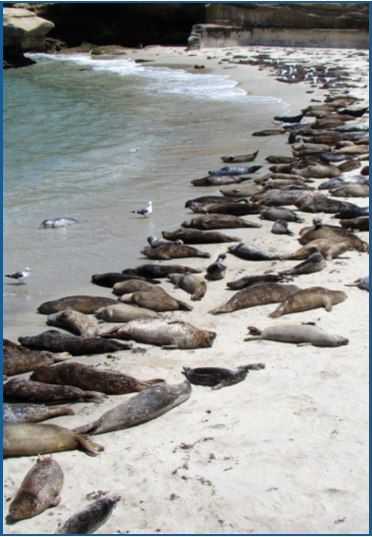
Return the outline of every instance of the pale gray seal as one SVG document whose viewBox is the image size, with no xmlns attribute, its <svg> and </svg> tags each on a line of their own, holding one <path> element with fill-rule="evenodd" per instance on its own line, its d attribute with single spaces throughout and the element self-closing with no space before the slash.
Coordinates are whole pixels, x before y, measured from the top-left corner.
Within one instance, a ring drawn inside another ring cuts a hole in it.
<svg viewBox="0 0 372 537">
<path fill-rule="evenodd" d="M 41 224 L 41 227 L 46 228 L 61 228 L 68 227 L 74 225 L 78 223 L 78 220 L 73 218 L 65 217 L 56 217 L 58 218 L 44 220 Z"/>
<path fill-rule="evenodd" d="M 3 403 L 3 422 L 16 423 L 35 423 L 44 421 L 55 417 L 67 415 L 74 415 L 74 412 L 70 406 L 52 407 L 39 404 L 15 404 Z"/>
<path fill-rule="evenodd" d="M 294 236 L 294 234 L 289 228 L 288 222 L 284 220 L 277 220 L 274 224 L 272 228 L 271 233 L 275 234 L 276 235 L 283 235 Z"/>
<path fill-rule="evenodd" d="M 365 290 L 369 292 L 369 276 L 367 276 L 367 277 L 359 279 L 355 282 L 352 284 L 346 285 L 349 287 L 357 287 L 362 290 Z"/>
<path fill-rule="evenodd" d="M 299 344 L 310 344 L 316 347 L 337 347 L 349 344 L 349 340 L 341 336 L 328 334 L 313 323 L 303 323 L 301 324 L 295 324 L 277 325 L 268 327 L 262 331 L 254 327 L 249 327 L 249 331 L 252 336 L 244 340 L 247 341 L 266 340 L 286 343 Z"/>
<path fill-rule="evenodd" d="M 238 245 L 230 246 L 228 249 L 230 253 L 241 259 L 252 261 L 261 261 L 276 260 L 280 260 L 280 256 L 276 254 L 270 254 L 267 252 L 254 246 L 249 245 L 242 243 Z"/>
<path fill-rule="evenodd" d="M 47 325 L 65 329 L 77 335 L 85 337 L 94 337 L 98 335 L 99 331 L 98 323 L 95 318 L 86 315 L 72 310 L 64 310 L 57 313 L 49 315 L 47 319 Z"/>
</svg>

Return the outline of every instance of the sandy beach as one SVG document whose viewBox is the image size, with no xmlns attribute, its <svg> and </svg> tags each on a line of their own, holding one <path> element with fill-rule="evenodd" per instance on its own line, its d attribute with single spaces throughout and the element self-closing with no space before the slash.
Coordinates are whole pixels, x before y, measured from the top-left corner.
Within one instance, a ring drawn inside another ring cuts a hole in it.
<svg viewBox="0 0 372 537">
<path fill-rule="evenodd" d="M 12 526 L 4 523 L 4 534 L 53 534 L 62 522 L 103 492 L 120 494 L 122 498 L 112 516 L 96 534 L 369 534 L 368 504 L 369 348 L 369 294 L 357 288 L 344 286 L 370 274 L 368 254 L 351 251 L 330 262 L 323 272 L 298 277 L 294 283 L 302 288 L 317 286 L 346 292 L 349 298 L 330 312 L 320 309 L 292 315 L 276 321 L 268 317 L 277 305 L 263 306 L 218 316 L 208 313 L 233 296 L 225 284 L 244 275 L 264 274 L 293 267 L 298 262 L 286 261 L 248 262 L 228 255 L 226 280 L 209 283 L 206 295 L 201 302 L 192 303 L 193 311 L 161 314 L 164 319 L 186 321 L 200 328 L 216 331 L 217 337 L 212 348 L 197 350 L 167 350 L 135 343 L 143 352 L 119 352 L 112 357 L 100 356 L 79 358 L 75 361 L 121 372 L 140 379 L 163 378 L 170 384 L 182 382 L 182 367 L 235 367 L 252 363 L 264 363 L 267 369 L 251 372 L 243 383 L 217 391 L 195 385 L 189 401 L 154 421 L 134 428 L 94 437 L 106 450 L 95 459 L 76 451 L 54 454 L 64 472 L 65 482 L 60 505 L 30 520 L 24 520 Z M 277 81 L 271 70 L 220 61 L 238 54 L 248 58 L 261 52 L 282 58 L 289 54 L 294 62 L 336 64 L 349 71 L 351 83 L 356 76 L 362 80 L 351 93 L 368 101 L 368 58 L 363 54 L 358 60 L 345 50 L 257 48 L 214 49 L 192 52 L 179 48 L 149 47 L 143 50 L 124 50 L 129 58 L 151 60 L 148 65 L 193 70 L 195 65 L 205 65 L 205 72 L 228 75 L 250 94 L 275 97 L 288 104 L 288 115 L 297 115 L 314 100 L 323 100 L 328 91 L 312 87 L 307 83 L 287 84 Z M 276 323 L 315 323 L 328 332 L 349 338 L 350 345 L 338 348 L 303 347 L 266 341 L 245 342 L 249 326 L 264 328 Z M 226 234 L 240 237 L 242 242 L 262 248 L 271 253 L 289 254 L 299 249 L 298 234 L 304 226 L 311 225 L 314 215 L 302 213 L 305 224 L 290 223 L 294 237 L 272 235 L 272 223 L 251 215 L 246 219 L 263 225 L 260 229 L 221 230 Z M 287 135 L 252 139 L 232 148 L 226 139 L 224 154 L 239 154 L 260 150 L 260 164 L 270 155 L 292 155 Z M 75 404 L 74 415 L 48 421 L 71 429 L 93 421 L 133 395 L 112 396 L 101 404 Z M 36 457 L 25 457 L 4 460 L 4 516 L 9 503 Z M 20 318 L 4 332 L 5 337 L 15 342 L 19 336 L 37 334 L 45 330 L 45 317 L 30 311 L 28 318 Z M 215 258 L 228 249 L 226 244 L 196 246 Z M 79 293 L 111 297 L 110 291 L 88 283 Z M 191 304 L 188 294 L 164 281 L 161 285 L 172 295 Z M 205 154 L 205 171 L 223 166 L 216 154 Z M 189 198 L 218 193 L 215 188 L 195 188 L 190 185 Z M 179 263 L 198 268 L 208 267 L 208 260 L 188 259 Z M 182 203 L 176 228 L 192 214 Z M 369 205 L 366 199 L 347 199 L 360 206 Z M 325 215 L 325 222 L 337 225 L 331 215 Z M 369 242 L 369 233 L 357 233 L 363 240 Z M 262 129 L 274 128 L 273 123 L 262 124 Z M 146 263 L 138 251 L 138 264 Z M 184 180 L 190 181 L 199 175 L 191 175 Z M 107 273 L 113 269 L 108 260 Z"/>
</svg>

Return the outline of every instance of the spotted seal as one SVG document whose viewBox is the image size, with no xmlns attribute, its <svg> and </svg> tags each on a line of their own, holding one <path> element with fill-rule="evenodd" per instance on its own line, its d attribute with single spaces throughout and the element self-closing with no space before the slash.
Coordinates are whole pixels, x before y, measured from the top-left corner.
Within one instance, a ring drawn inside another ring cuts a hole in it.
<svg viewBox="0 0 372 537">
<path fill-rule="evenodd" d="M 272 318 L 278 318 L 284 315 L 302 312 L 320 308 L 325 308 L 327 312 L 332 311 L 332 307 L 343 302 L 347 299 L 347 295 L 341 291 L 334 291 L 319 287 L 312 287 L 307 289 L 299 291 L 286 298 L 270 316 Z"/>
<path fill-rule="evenodd" d="M 97 531 L 109 518 L 121 498 L 119 495 L 111 495 L 95 501 L 80 511 L 69 518 L 64 524 L 60 525 L 56 534 L 69 535 L 82 535 L 84 534 L 91 535 Z"/>
<path fill-rule="evenodd" d="M 18 345 L 6 339 L 3 339 L 3 374 L 7 376 L 11 376 L 29 372 L 42 365 L 51 365 L 55 363 L 61 362 L 71 358 L 71 354 L 63 352 L 61 353 L 52 353 L 44 351 L 32 351 L 22 345 Z"/>
<path fill-rule="evenodd" d="M 99 327 L 95 318 L 86 315 L 72 310 L 64 310 L 57 313 L 49 315 L 47 319 L 47 325 L 65 329 L 77 335 L 85 337 L 94 337 L 98 335 L 99 331 Z"/>
</svg>

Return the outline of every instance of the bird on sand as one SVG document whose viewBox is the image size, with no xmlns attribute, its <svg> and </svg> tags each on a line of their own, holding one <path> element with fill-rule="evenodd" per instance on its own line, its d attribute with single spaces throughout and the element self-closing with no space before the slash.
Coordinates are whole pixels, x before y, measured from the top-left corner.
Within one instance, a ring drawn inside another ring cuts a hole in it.
<svg viewBox="0 0 372 537">
<path fill-rule="evenodd" d="M 28 267 L 23 270 L 15 272 L 16 273 L 6 275 L 7 278 L 9 278 L 17 280 L 19 284 L 23 284 L 25 279 L 28 277 L 31 272 L 30 267 L 29 269 Z"/>
<path fill-rule="evenodd" d="M 147 207 L 135 211 L 131 211 L 132 214 L 137 214 L 141 215 L 145 217 L 148 217 L 153 211 L 152 205 L 152 201 L 149 201 Z"/>
</svg>

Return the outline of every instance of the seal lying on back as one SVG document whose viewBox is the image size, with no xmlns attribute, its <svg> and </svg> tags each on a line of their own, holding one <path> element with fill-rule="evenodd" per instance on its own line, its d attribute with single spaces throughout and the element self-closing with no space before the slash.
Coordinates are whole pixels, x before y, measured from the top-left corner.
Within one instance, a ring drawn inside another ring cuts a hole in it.
<svg viewBox="0 0 372 537">
<path fill-rule="evenodd" d="M 258 224 L 244 220 L 241 218 L 231 215 L 219 215 L 211 214 L 209 215 L 204 215 L 192 218 L 182 223 L 181 226 L 185 228 L 190 228 L 202 230 L 232 229 L 245 228 L 260 228 L 262 227 Z"/>
<path fill-rule="evenodd" d="M 61 362 L 71 358 L 70 354 L 65 352 L 57 354 L 53 354 L 45 351 L 32 351 L 22 345 L 18 345 L 6 339 L 3 339 L 3 374 L 7 376 L 11 376 L 29 372 L 42 365 L 51 365 L 55 363 Z"/>
<path fill-rule="evenodd" d="M 228 249 L 230 253 L 241 259 L 252 261 L 280 260 L 280 256 L 276 255 L 270 254 L 258 248 L 242 243 L 238 244 L 240 245 L 234 246 L 230 246 Z"/>
<path fill-rule="evenodd" d="M 39 458 L 36 464 L 32 467 L 23 480 L 21 486 L 12 502 L 10 504 L 8 514 L 6 518 L 7 522 L 15 522 L 19 520 L 28 519 L 40 514 L 48 508 L 58 506 L 61 500 L 60 495 L 64 481 L 64 475 L 62 469 L 56 461 L 50 458 Z"/>
<path fill-rule="evenodd" d="M 308 259 L 310 250 L 315 246 L 326 260 L 331 260 L 336 258 L 348 251 L 353 250 L 353 249 L 348 242 L 334 242 L 330 240 L 326 239 L 318 239 L 309 243 L 292 254 L 286 256 L 282 256 L 282 260 L 303 260 Z"/>
<path fill-rule="evenodd" d="M 181 321 L 171 322 L 167 322 L 163 320 L 141 320 L 137 321 L 133 321 L 119 327 L 114 328 L 102 335 L 102 337 L 115 338 L 126 340 L 133 340 L 139 343 L 149 344 L 166 347 L 172 349 L 191 349 L 211 347 L 217 334 L 214 332 L 204 330 L 200 330 L 190 324 Z"/>
<path fill-rule="evenodd" d="M 174 298 L 164 291 L 162 292 L 137 292 L 127 296 L 122 297 L 120 300 L 126 303 L 134 304 L 138 306 L 158 313 L 170 311 L 191 311 L 193 308 L 186 303 Z"/>
<path fill-rule="evenodd" d="M 252 276 L 244 277 L 232 282 L 227 283 L 227 287 L 232 290 L 239 290 L 250 287 L 254 285 L 266 283 L 277 283 L 284 280 L 285 278 L 278 274 L 266 274 L 264 275 Z"/>
<path fill-rule="evenodd" d="M 80 448 L 87 454 L 91 456 L 96 456 L 105 448 L 68 429 L 55 425 L 50 424 L 16 423 L 5 423 L 3 427 L 3 457 L 26 456 L 40 455 L 50 453 L 74 450 Z"/>
<path fill-rule="evenodd" d="M 241 240 L 237 237 L 234 237 L 225 235 L 217 231 L 207 232 L 190 228 L 181 228 L 173 232 L 162 232 L 164 238 L 176 240 L 182 240 L 186 244 L 213 244 L 233 242 L 238 242 Z"/>
<path fill-rule="evenodd" d="M 312 323 L 278 325 L 272 326 L 267 328 L 262 331 L 254 327 L 249 327 L 249 331 L 252 336 L 244 340 L 246 341 L 265 340 L 287 343 L 298 344 L 310 344 L 316 347 L 337 347 L 349 344 L 349 340 L 341 336 L 328 334 L 323 330 Z"/>
<path fill-rule="evenodd" d="M 271 318 L 278 318 L 286 314 L 297 313 L 320 308 L 325 308 L 328 312 L 332 311 L 332 306 L 343 302 L 347 299 L 347 295 L 341 291 L 334 291 L 319 287 L 313 287 L 304 290 L 300 290 L 290 296 L 282 302 L 275 312 L 270 315 Z"/>
<path fill-rule="evenodd" d="M 3 403 L 3 422 L 16 423 L 35 423 L 44 421 L 55 417 L 67 415 L 74 415 L 74 411 L 68 406 L 54 407 L 52 408 L 44 405 L 36 404 L 11 404 Z"/>
<path fill-rule="evenodd" d="M 261 218 L 267 220 L 276 222 L 278 220 L 284 220 L 288 222 L 293 222 L 302 223 L 305 221 L 296 213 L 288 209 L 281 207 L 273 207 L 262 210 L 260 214 Z"/>
<path fill-rule="evenodd" d="M 56 534 L 69 535 L 91 535 L 94 533 L 108 520 L 117 504 L 121 498 L 119 495 L 111 495 L 95 501 L 68 519 L 64 524 L 60 526 Z"/>
<path fill-rule="evenodd" d="M 141 254 L 145 256 L 150 259 L 161 260 L 166 260 L 184 258 L 192 257 L 203 258 L 210 258 L 210 254 L 201 251 L 189 246 L 172 244 L 168 246 L 159 247 L 155 249 L 148 247 L 141 251 Z"/>
<path fill-rule="evenodd" d="M 180 288 L 190 295 L 192 295 L 190 300 L 195 301 L 201 300 L 205 296 L 207 289 L 207 285 L 205 281 L 201 278 L 197 276 L 190 274 L 181 275 L 175 274 L 169 275 L 169 279 L 175 286 L 175 288 Z"/>
<path fill-rule="evenodd" d="M 95 318 L 86 315 L 72 310 L 66 310 L 49 315 L 47 321 L 47 325 L 65 329 L 77 335 L 85 337 L 94 337 L 98 335 L 99 331 L 98 323 Z"/>
<path fill-rule="evenodd" d="M 251 365 L 238 367 L 237 370 L 233 370 L 221 368 L 199 368 L 193 369 L 184 367 L 183 372 L 182 372 L 191 384 L 212 387 L 213 390 L 217 390 L 229 386 L 237 384 L 245 380 L 250 370 L 264 369 L 265 368 L 264 364 L 253 364 Z"/>
<path fill-rule="evenodd" d="M 183 274 L 187 272 L 192 273 L 200 273 L 201 270 L 192 268 L 187 266 L 179 265 L 163 265 L 147 264 L 131 269 L 127 269 L 122 272 L 130 275 L 136 274 L 137 275 L 152 277 L 161 278 L 165 278 L 171 273 L 181 273 Z"/>
<path fill-rule="evenodd" d="M 348 242 L 356 251 L 369 253 L 369 244 L 363 241 L 358 237 L 352 233 L 340 227 L 336 227 L 319 224 L 315 224 L 314 226 L 305 228 L 300 231 L 300 242 L 303 246 L 317 239 L 328 239 L 335 242 Z"/>
<path fill-rule="evenodd" d="M 96 315 L 98 319 L 108 322 L 117 323 L 128 322 L 134 320 L 141 319 L 158 318 L 157 314 L 152 310 L 140 307 L 130 305 L 130 304 L 119 303 L 113 306 L 109 306 L 105 308 L 98 310 Z"/>
<path fill-rule="evenodd" d="M 130 349 L 130 346 L 117 341 L 105 341 L 98 337 L 94 338 L 83 338 L 76 336 L 65 334 L 55 330 L 50 330 L 33 337 L 20 337 L 19 340 L 21 344 L 31 349 L 46 350 L 53 352 L 59 352 L 65 349 L 74 356 L 78 356 L 96 354 L 111 353 Z"/>
<path fill-rule="evenodd" d="M 317 247 L 311 247 L 308 251 L 309 255 L 307 259 L 298 265 L 289 270 L 282 271 L 280 274 L 286 276 L 297 276 L 306 274 L 310 274 L 322 271 L 327 265 L 325 258 L 324 258 Z"/>
<path fill-rule="evenodd" d="M 114 286 L 113 290 L 113 294 L 120 297 L 126 294 L 129 294 L 140 291 L 140 292 L 147 291 L 155 291 L 156 293 L 157 286 L 149 283 L 137 280 L 132 279 L 125 282 L 119 283 Z"/>
<path fill-rule="evenodd" d="M 140 276 L 129 276 L 125 274 L 119 273 L 107 273 L 103 274 L 99 274 L 93 275 L 91 281 L 96 285 L 106 288 L 113 288 L 116 283 L 125 282 L 130 279 L 136 279 L 142 281 L 146 281 L 155 284 L 159 282 L 150 278 L 144 278 Z"/>
<path fill-rule="evenodd" d="M 166 382 L 162 379 L 154 379 L 146 381 L 141 381 L 116 371 L 106 370 L 98 370 L 94 367 L 78 363 L 70 363 L 68 367 L 41 367 L 34 371 L 31 380 L 43 383 L 66 386 L 66 385 L 75 387 L 85 391 L 93 390 L 108 395 L 117 395 L 142 391 L 151 385 Z"/>
<path fill-rule="evenodd" d="M 84 391 L 69 385 L 56 386 L 39 382 L 18 379 L 14 379 L 3 385 L 3 390 L 4 400 L 11 402 L 42 403 L 54 404 L 64 402 L 89 402 L 100 403 L 105 399 L 104 395 L 95 391 Z"/>
<path fill-rule="evenodd" d="M 116 300 L 110 298 L 86 296 L 71 296 L 43 303 L 38 309 L 38 312 L 42 314 L 47 314 L 56 313 L 68 309 L 80 312 L 86 314 L 93 314 L 100 308 L 116 303 Z"/>
<path fill-rule="evenodd" d="M 240 310 L 258 306 L 281 302 L 298 291 L 299 291 L 299 287 L 292 285 L 284 285 L 273 283 L 264 283 L 262 284 L 258 284 L 238 292 L 224 305 L 210 312 L 211 314 L 215 315 L 229 313 Z"/>
<path fill-rule="evenodd" d="M 190 382 L 186 381 L 176 385 L 161 385 L 150 387 L 122 404 L 107 412 L 99 419 L 87 425 L 74 429 L 79 434 L 97 435 L 125 429 L 145 423 L 154 419 L 164 414 L 188 400 L 191 395 L 191 387 Z"/>
</svg>

